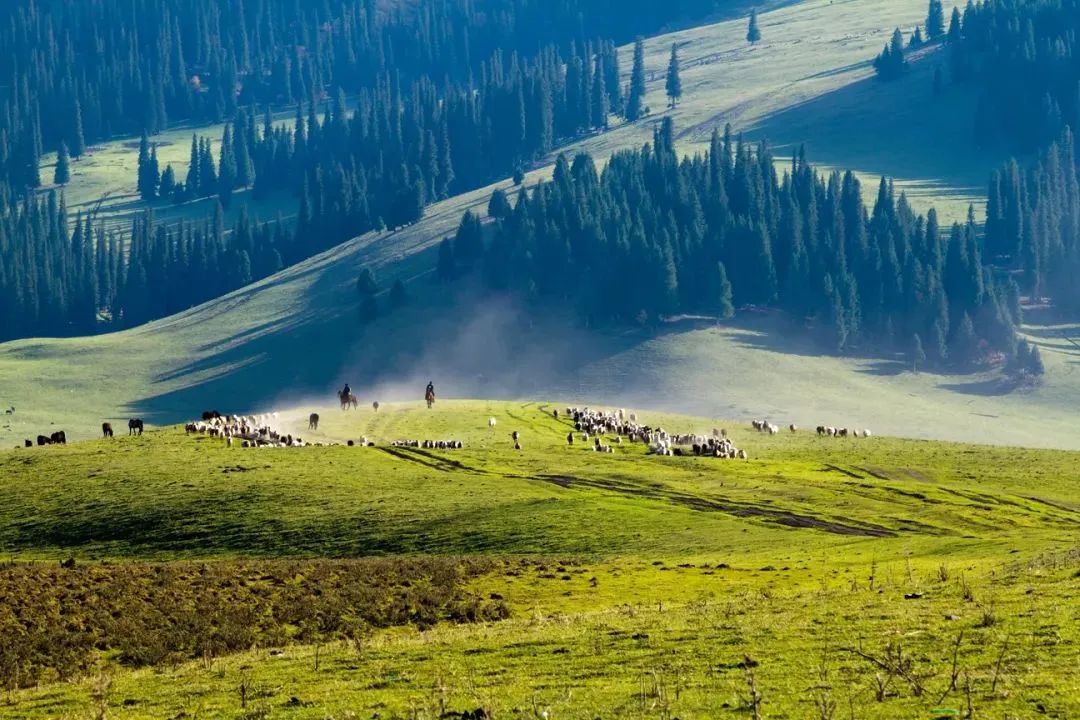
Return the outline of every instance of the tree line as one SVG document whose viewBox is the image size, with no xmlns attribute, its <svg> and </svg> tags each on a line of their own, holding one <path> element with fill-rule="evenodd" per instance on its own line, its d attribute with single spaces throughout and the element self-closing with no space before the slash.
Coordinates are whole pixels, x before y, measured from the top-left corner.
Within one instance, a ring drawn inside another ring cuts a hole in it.
<svg viewBox="0 0 1080 720">
<path fill-rule="evenodd" d="M 559 158 L 553 181 L 517 193 L 514 203 L 500 190 L 492 197 L 489 210 L 496 221 L 487 233 L 473 213 L 466 213 L 455 236 L 441 245 L 435 274 L 444 282 L 474 271 L 491 290 L 521 293 L 537 302 L 569 305 L 590 325 L 644 322 L 680 313 L 730 316 L 736 307 L 750 305 L 777 308 L 809 321 L 835 352 L 886 347 L 940 367 L 971 368 L 989 361 L 1015 361 L 1020 351 L 1014 328 L 1021 320 L 1019 287 L 1007 274 L 998 274 L 983 262 L 979 234 L 972 214 L 966 223 L 940 228 L 936 212 L 916 216 L 905 197 L 883 178 L 873 209 L 864 208 L 860 183 L 852 173 L 819 175 L 800 152 L 780 177 L 765 143 L 753 147 L 728 132 L 712 136 L 710 152 L 680 159 L 675 153 L 672 122 L 666 118 L 656 130 L 653 145 L 615 155 L 601 173 L 587 154 Z"/>
<path fill-rule="evenodd" d="M 99 304 L 75 310 L 71 295 L 43 297 L 69 282 L 65 274 L 79 267 L 69 237 L 29 238 L 30 224 L 16 221 L 41 203 L 20 201 L 23 189 L 40 185 L 39 156 L 46 147 L 60 148 L 54 180 L 62 185 L 89 142 L 119 133 L 141 134 L 136 186 L 144 199 L 182 202 L 215 195 L 226 208 L 236 190 L 250 186 L 257 198 L 282 189 L 297 196 L 295 227 L 257 233 L 250 257 L 278 257 L 285 266 L 369 230 L 418 221 L 427 203 L 514 173 L 567 138 L 604 128 L 614 114 L 636 119 L 645 114 L 643 49 L 639 40 L 630 84 L 622 87 L 617 43 L 679 17 L 691 17 L 713 9 L 711 0 L 682 0 L 643 7 L 638 13 L 615 12 L 615 0 L 443 0 L 386 10 L 372 0 L 338 0 L 320 5 L 279 0 L 162 0 L 152 3 L 97 2 L 6 6 L 9 25 L 0 24 L 0 45 L 20 60 L 13 69 L 20 92 L 0 96 L 0 198 L 0 213 L 9 214 L 4 243 L 21 251 L 8 265 L 34 269 L 0 284 L 2 314 L 22 318 L 4 328 L 3 337 L 78 333 L 124 326 L 208 299 L 205 288 L 234 289 L 247 272 L 221 274 L 213 283 L 180 284 L 172 299 L 148 313 L 131 305 L 141 292 L 94 293 Z M 210 138 L 194 136 L 188 169 L 159 166 L 152 135 L 174 120 L 211 121 L 230 118 L 218 153 L 211 152 Z M 271 107 L 295 106 L 297 119 L 289 126 L 271 122 Z M 133 229 L 132 246 L 159 234 L 140 216 Z M 123 250 L 120 275 L 127 279 L 134 253 Z M 26 308 L 52 305 L 66 310 L 42 315 Z M 156 260 L 184 265 L 181 256 L 168 252 Z M 104 233 L 86 230 L 93 250 Z M 226 232 L 215 233 L 214 247 L 224 248 Z M 603 27 L 608 36 L 589 40 L 593 28 Z M 76 315 L 99 318 L 97 324 L 71 320 Z M 168 227 L 163 242 L 179 244 Z M 252 268 L 252 278 L 277 261 Z"/>
<path fill-rule="evenodd" d="M 93 227 L 79 215 L 72 224 L 62 197 L 54 191 L 39 199 L 27 197 L 0 221 L 0 341 L 41 333 L 44 327 L 57 334 L 91 334 L 103 328 L 128 327 L 174 313 L 216 297 L 278 271 L 284 266 L 283 258 L 303 255 L 296 247 L 297 237 L 283 222 L 253 224 L 242 210 L 233 228 L 226 230 L 220 203 L 211 219 L 169 226 L 155 221 L 152 210 L 136 216 L 130 236 L 125 242 L 116 233 Z"/>
<path fill-rule="evenodd" d="M 615 0 L 444 0 L 384 6 L 376 0 L 334 0 L 320 4 L 288 0 L 158 0 L 133 3 L 122 0 L 71 3 L 58 0 L 21 0 L 0 6 L 0 53 L 12 63 L 0 90 L 0 182 L 4 201 L 40 184 L 38 161 L 43 152 L 66 146 L 72 157 L 81 158 L 88 144 L 119 135 L 154 134 L 176 121 L 219 122 L 232 117 L 239 106 L 287 106 L 319 97 L 328 88 L 339 87 L 350 93 L 375 86 L 388 73 L 406 86 L 420 76 L 465 84 L 495 52 L 535 55 L 544 46 L 582 44 L 603 30 L 603 36 L 620 43 L 678 18 L 693 18 L 712 10 L 716 0 L 674 0 L 664 3 L 639 3 L 632 13 Z"/>
</svg>

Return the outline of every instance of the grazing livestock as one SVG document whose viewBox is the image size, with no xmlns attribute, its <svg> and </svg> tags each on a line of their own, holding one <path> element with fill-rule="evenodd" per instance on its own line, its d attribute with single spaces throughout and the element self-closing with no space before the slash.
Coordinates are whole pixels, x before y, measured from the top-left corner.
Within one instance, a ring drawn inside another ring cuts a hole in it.
<svg viewBox="0 0 1080 720">
<path fill-rule="evenodd" d="M 311 413 L 309 416 L 309 430 L 317 431 L 319 423 L 320 417 L 318 413 Z"/>
<path fill-rule="evenodd" d="M 794 424 L 790 424 L 789 427 L 790 432 L 794 434 L 798 431 L 798 427 Z"/>
<path fill-rule="evenodd" d="M 45 446 L 51 444 L 51 441 L 49 437 L 42 435 L 38 435 L 36 439 L 38 446 Z"/>
<path fill-rule="evenodd" d="M 142 435 L 144 428 L 144 421 L 139 418 L 133 418 L 128 421 L 129 435 Z"/>
<path fill-rule="evenodd" d="M 613 444 L 622 444 L 624 437 L 632 443 L 640 442 L 647 445 L 649 453 L 664 456 L 693 456 L 732 459 L 738 456 L 739 451 L 727 437 L 727 431 L 714 427 L 711 437 L 692 434 L 670 434 L 661 427 L 653 427 L 639 424 L 636 414 L 619 411 L 606 411 L 587 408 L 568 408 L 565 412 L 568 420 L 572 419 L 575 431 L 579 432 L 581 441 L 587 443 L 593 437 L 592 448 L 593 452 L 614 453 Z M 574 431 L 567 435 L 568 445 L 573 445 Z M 613 436 L 610 444 L 605 444 L 603 436 Z M 773 432 L 778 432 L 779 428 L 773 427 Z M 767 429 L 767 424 L 762 427 L 763 431 Z"/>
<path fill-rule="evenodd" d="M 832 427 L 832 426 L 819 425 L 816 430 L 818 435 L 824 437 L 846 438 L 850 436 L 856 438 L 869 438 L 873 434 L 868 430 L 864 430 Z"/>
<path fill-rule="evenodd" d="M 489 429 L 493 429 L 495 428 L 497 424 L 497 420 L 493 417 L 489 417 L 488 421 L 488 425 Z"/>
<path fill-rule="evenodd" d="M 33 441 L 27 438 L 24 442 L 24 447 L 29 448 L 33 447 Z"/>
<path fill-rule="evenodd" d="M 518 431 L 514 430 L 511 434 L 512 439 L 516 442 L 519 440 L 519 435 Z"/>
<path fill-rule="evenodd" d="M 104 438 L 114 438 L 114 432 L 111 423 L 107 422 L 103 422 L 101 427 Z"/>
<path fill-rule="evenodd" d="M 57 431 L 51 434 L 50 440 L 51 444 L 55 444 L 66 445 L 66 432 L 62 431 Z"/>
<path fill-rule="evenodd" d="M 378 412 L 380 407 L 380 403 L 377 401 L 373 401 L 372 406 L 374 412 L 376 413 Z"/>
<path fill-rule="evenodd" d="M 445 450 L 463 449 L 464 445 L 461 441 L 455 440 L 396 440 L 391 443 L 391 447 L 400 448 L 415 448 Z"/>
<path fill-rule="evenodd" d="M 201 416 L 204 422 L 208 422 L 212 420 L 221 418 L 221 414 L 215 410 L 209 410 L 203 412 Z"/>
</svg>

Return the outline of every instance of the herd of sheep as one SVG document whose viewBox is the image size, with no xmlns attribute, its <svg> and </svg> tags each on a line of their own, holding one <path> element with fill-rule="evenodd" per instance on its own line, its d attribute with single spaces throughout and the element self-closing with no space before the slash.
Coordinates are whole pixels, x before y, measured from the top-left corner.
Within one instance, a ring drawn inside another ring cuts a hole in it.
<svg viewBox="0 0 1080 720">
<path fill-rule="evenodd" d="M 714 428 L 710 434 L 671 434 L 662 427 L 642 424 L 632 411 L 567 407 L 561 412 L 557 409 L 551 411 L 552 417 L 569 427 L 565 442 L 571 447 L 580 442 L 598 453 L 614 453 L 614 446 L 625 442 L 646 444 L 648 454 L 664 456 L 688 456 L 748 460 L 747 450 L 736 447 L 724 429 Z M 326 445 L 323 443 L 308 443 L 301 438 L 275 428 L 278 412 L 253 415 L 222 415 L 215 411 L 205 411 L 200 420 L 187 423 L 184 428 L 188 435 L 202 435 L 221 439 L 229 448 L 236 444 L 244 448 L 297 448 Z M 455 450 L 465 448 L 460 440 L 417 440 L 394 440 L 389 447 L 437 450 Z M 841 438 L 871 438 L 871 431 L 821 425 L 816 428 L 817 436 Z M 781 432 L 780 427 L 767 420 L 754 419 L 750 425 L 756 432 L 775 435 Z M 37 445 L 66 444 L 66 434 L 61 430 L 50 435 L 37 437 Z M 141 435 L 144 423 L 140 418 L 128 421 L 129 435 Z M 521 434 L 516 430 L 509 434 L 515 450 L 522 451 Z M 376 444 L 365 437 L 358 441 L 348 440 L 347 446 L 372 447 Z M 309 417 L 308 429 L 318 431 L 319 415 L 313 412 Z M 113 427 L 108 422 L 101 424 L 104 437 L 113 438 Z M 488 421 L 489 430 L 495 430 L 498 421 L 492 416 Z M 800 429 L 792 423 L 787 428 L 793 435 Z M 28 439 L 24 446 L 31 447 L 34 443 Z"/>
<path fill-rule="evenodd" d="M 308 446 L 302 438 L 279 432 L 272 427 L 272 422 L 277 419 L 277 413 L 245 416 L 222 415 L 214 411 L 203 412 L 202 419 L 185 425 L 185 432 L 190 435 L 197 434 L 224 439 L 226 445 L 232 447 L 235 442 L 244 448 L 260 448 L 264 447 L 293 448 Z"/>
</svg>

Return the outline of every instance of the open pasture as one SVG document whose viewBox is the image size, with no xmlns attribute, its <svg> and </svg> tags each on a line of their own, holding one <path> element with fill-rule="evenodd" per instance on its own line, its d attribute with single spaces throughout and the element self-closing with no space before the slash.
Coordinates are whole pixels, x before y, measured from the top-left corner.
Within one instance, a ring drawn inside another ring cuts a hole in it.
<svg viewBox="0 0 1080 720">
<path fill-rule="evenodd" d="M 315 444 L 370 438 L 375 447 L 230 448 L 220 439 L 172 428 L 143 435 L 0 453 L 0 548 L 19 564 L 0 570 L 7 579 L 24 572 L 61 583 L 102 573 L 98 561 L 160 569 L 151 575 L 179 583 L 203 562 L 213 577 L 242 561 L 235 597 L 265 598 L 261 586 L 279 576 L 349 577 L 303 558 L 369 555 L 471 559 L 450 607 L 505 607 L 505 621 L 441 610 L 436 625 L 394 615 L 390 627 L 357 625 L 328 594 L 321 625 L 269 625 L 250 652 L 197 655 L 188 644 L 147 668 L 116 652 L 103 653 L 109 690 L 99 675 L 7 693 L 4 717 L 86 717 L 102 702 L 125 717 L 233 717 L 252 713 L 288 717 L 432 717 L 479 708 L 496 717 L 547 711 L 550 717 L 750 717 L 755 702 L 762 717 L 821 717 L 818 703 L 837 703 L 832 717 L 929 717 L 935 707 L 993 717 L 1023 717 L 1038 704 L 1059 718 L 1076 713 L 1076 578 L 1080 497 L 1075 453 L 994 448 L 882 438 L 820 438 L 813 428 L 768 434 L 739 423 L 637 411 L 641 422 L 678 434 L 725 430 L 749 460 L 649 455 L 644 444 L 607 438 L 615 452 L 598 454 L 582 441 L 569 445 L 563 404 L 438 400 L 435 405 L 385 403 L 352 411 L 306 407 L 279 414 L 281 426 Z M 461 439 L 460 451 L 394 447 L 394 440 Z M 215 582 L 196 578 L 187 592 L 198 607 L 200 593 Z M 307 415 L 320 412 L 320 432 L 307 432 Z M 143 627 L 151 616 L 131 610 L 131 627 Z M 66 572 L 55 565 L 69 556 L 77 565 Z"/>
</svg>

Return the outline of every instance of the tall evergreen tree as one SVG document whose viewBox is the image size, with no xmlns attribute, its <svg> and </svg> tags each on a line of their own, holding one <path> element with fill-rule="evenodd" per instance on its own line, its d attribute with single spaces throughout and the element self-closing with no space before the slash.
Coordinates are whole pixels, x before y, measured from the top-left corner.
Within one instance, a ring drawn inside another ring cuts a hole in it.
<svg viewBox="0 0 1080 720">
<path fill-rule="evenodd" d="M 926 32 L 927 38 L 931 41 L 941 38 L 945 31 L 945 18 L 942 0 L 930 0 L 926 22 Z"/>
<path fill-rule="evenodd" d="M 676 107 L 682 96 L 682 86 L 680 74 L 680 66 L 678 54 L 677 44 L 673 42 L 668 66 L 666 82 L 666 90 L 670 108 Z"/>
<path fill-rule="evenodd" d="M 58 158 L 54 174 L 53 182 L 57 185 L 65 185 L 70 181 L 71 177 L 69 162 L 69 156 L 67 146 L 65 142 L 61 141 L 58 153 Z"/>
<path fill-rule="evenodd" d="M 752 9 L 751 14 L 749 19 L 748 30 L 746 38 L 749 43 L 753 45 L 760 41 L 762 37 L 758 23 L 757 9 Z"/>
<path fill-rule="evenodd" d="M 646 84 L 644 62 L 644 42 L 642 38 L 635 40 L 633 63 L 630 84 L 627 94 L 627 99 L 625 116 L 628 121 L 633 122 L 641 118 L 644 112 L 644 99 L 646 91 Z"/>
</svg>

